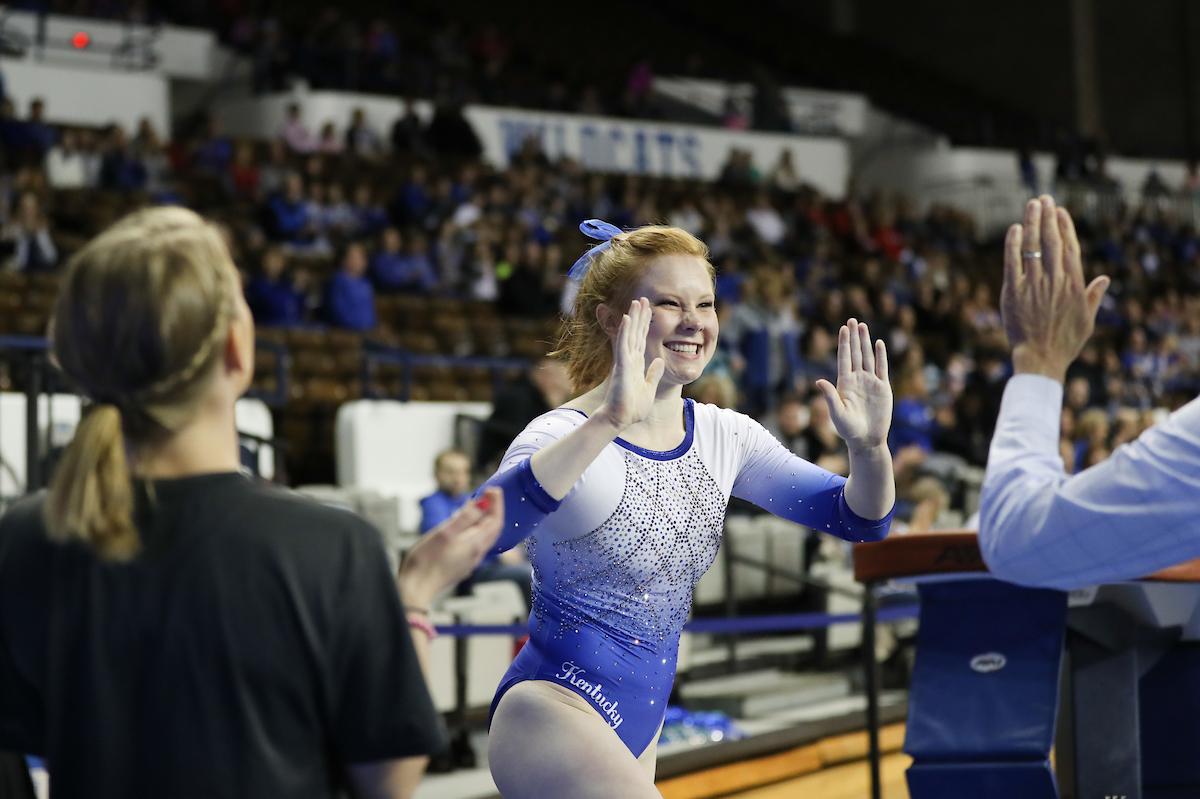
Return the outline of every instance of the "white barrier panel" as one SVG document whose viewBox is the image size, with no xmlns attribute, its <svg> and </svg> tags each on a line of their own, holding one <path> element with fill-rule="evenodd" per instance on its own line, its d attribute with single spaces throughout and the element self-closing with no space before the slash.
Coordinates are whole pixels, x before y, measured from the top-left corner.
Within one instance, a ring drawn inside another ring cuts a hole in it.
<svg viewBox="0 0 1200 799">
<path fill-rule="evenodd" d="M 399 525 L 402 532 L 414 532 L 419 528 L 420 513 L 419 500 L 437 490 L 433 474 L 434 461 L 438 453 L 453 446 L 455 418 L 461 414 L 483 420 L 491 416 L 491 403 L 475 402 L 402 402 L 390 400 L 362 400 L 342 404 L 337 413 L 335 439 L 338 482 L 340 486 L 373 489 L 397 498 L 399 506 Z"/>
<path fill-rule="evenodd" d="M 235 405 L 235 423 L 239 432 L 248 434 L 268 440 L 274 437 L 273 420 L 270 409 L 265 403 L 257 399 L 240 399 Z M 268 445 L 257 446 L 257 462 L 259 475 L 266 480 L 273 480 L 275 463 L 273 446 Z"/>
<path fill-rule="evenodd" d="M 878 153 L 859 166 L 858 183 L 865 188 L 881 187 L 908 193 L 924 211 L 932 203 L 946 203 L 971 212 L 981 227 L 1005 226 L 1020 219 L 1028 193 L 1020 178 L 1018 157 L 1013 150 L 919 146 L 900 146 Z M 1187 175 L 1187 164 L 1182 161 L 1158 160 L 1113 156 L 1105 164 L 1109 176 L 1119 181 L 1125 197 L 1135 203 L 1149 173 L 1156 172 L 1172 189 L 1180 187 Z M 1038 178 L 1038 191 L 1048 193 L 1054 186 L 1055 156 L 1045 151 L 1033 155 L 1033 166 Z"/>
<path fill-rule="evenodd" d="M 160 74 L 145 72 L 100 72 L 84 67 L 56 66 L 3 58 L 2 65 L 6 91 L 17 106 L 19 118 L 25 118 L 30 100 L 37 98 L 45 99 L 47 120 L 53 123 L 99 127 L 113 123 L 121 124 L 128 132 L 133 132 L 143 117 L 149 117 L 162 136 L 169 132 L 169 88 L 167 78 Z"/>
<path fill-rule="evenodd" d="M 7 498 L 25 493 L 26 477 L 26 398 L 24 394 L 12 392 L 0 392 L 0 496 Z M 48 395 L 39 396 L 38 404 L 39 440 L 46 441 L 48 435 L 51 446 L 62 446 L 71 440 L 80 418 L 81 406 L 79 396 L 60 393 L 53 396 L 53 402 Z"/>
<path fill-rule="evenodd" d="M 403 112 L 403 103 L 399 99 L 385 95 L 325 91 L 281 93 L 241 98 L 217 100 L 215 110 L 221 121 L 221 130 L 228 135 L 259 139 L 269 139 L 277 136 L 286 118 L 286 110 L 293 102 L 300 106 L 303 120 L 315 134 L 327 122 L 332 122 L 340 135 L 344 134 L 354 109 L 360 108 L 364 110 L 368 126 L 375 130 L 385 141 L 389 141 L 391 127 Z M 426 124 L 432 116 L 432 102 L 421 100 L 414 103 L 415 111 Z"/>
<path fill-rule="evenodd" d="M 142 64 L 137 50 L 148 47 L 157 57 L 157 61 L 150 71 L 175 78 L 208 79 L 213 77 L 214 54 L 217 44 L 215 32 L 209 30 L 168 25 L 153 26 L 54 14 L 46 15 L 44 33 L 48 43 L 45 48 L 37 49 L 38 19 L 36 14 L 26 11 L 12 11 L 4 18 L 4 31 L 25 43 L 28 48 L 25 59 L 84 67 L 90 71 L 120 69 Z M 130 52 L 114 57 L 113 51 L 123 46 Z M 72 44 L 80 33 L 87 37 L 78 41 L 84 47 Z"/>
<path fill-rule="evenodd" d="M 24 394 L 13 392 L 0 392 L 0 497 L 15 497 L 25 492 L 26 480 L 26 398 Z M 40 395 L 38 403 L 39 440 L 53 447 L 65 446 L 72 438 L 81 416 L 81 401 L 77 395 L 59 394 L 53 396 L 53 401 L 46 395 Z M 234 408 L 238 430 L 266 439 L 273 438 L 273 421 L 269 409 L 262 401 L 255 399 L 241 399 Z M 260 476 L 270 480 L 274 474 L 273 449 L 265 445 L 258 451 Z"/>
<path fill-rule="evenodd" d="M 806 133 L 825 135 L 859 136 L 865 132 L 867 111 L 869 106 L 867 98 L 859 94 L 794 87 L 785 87 L 780 90 L 794 130 Z M 750 83 L 735 83 L 703 78 L 679 77 L 654 77 L 653 90 L 673 99 L 686 103 L 719 117 L 723 115 L 730 99 L 749 119 L 756 87 Z"/>
<path fill-rule="evenodd" d="M 472 105 L 464 111 L 481 141 L 487 161 L 504 167 L 530 136 L 537 137 L 548 158 L 573 157 L 589 170 L 711 180 L 718 178 L 734 147 L 751 152 L 755 165 L 766 175 L 789 149 L 802 178 L 835 199 L 844 196 L 849 173 L 849 150 L 847 142 L 834 138 L 726 130 L 721 128 L 638 121 L 614 118 Z M 385 138 L 403 109 L 401 101 L 383 96 L 321 91 L 221 101 L 216 107 L 226 133 L 262 139 L 278 136 L 289 104 L 297 103 L 308 126 L 317 131 L 327 122 L 333 122 L 339 133 L 344 131 L 354 109 L 363 108 L 370 125 Z M 433 111 L 428 103 L 418 103 L 416 111 L 426 121 Z"/>
</svg>

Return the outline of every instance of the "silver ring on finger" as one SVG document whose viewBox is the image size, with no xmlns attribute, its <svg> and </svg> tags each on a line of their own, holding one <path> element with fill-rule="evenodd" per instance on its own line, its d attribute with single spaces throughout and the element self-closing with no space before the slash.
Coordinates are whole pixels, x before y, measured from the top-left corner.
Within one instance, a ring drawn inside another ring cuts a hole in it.
<svg viewBox="0 0 1200 799">
<path fill-rule="evenodd" d="M 1028 259 L 1041 258 L 1042 254 L 1040 250 L 1036 251 L 1028 252 L 1024 253 L 1024 258 Z"/>
</svg>

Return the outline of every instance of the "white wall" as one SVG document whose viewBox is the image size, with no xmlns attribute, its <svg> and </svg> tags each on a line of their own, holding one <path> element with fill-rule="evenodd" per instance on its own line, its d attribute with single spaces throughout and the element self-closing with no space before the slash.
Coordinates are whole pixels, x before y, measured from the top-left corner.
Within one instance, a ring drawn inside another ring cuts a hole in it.
<svg viewBox="0 0 1200 799">
<path fill-rule="evenodd" d="M 25 118 L 30 100 L 40 97 L 46 101 L 46 118 L 53 123 L 99 126 L 117 122 L 132 132 L 143 117 L 149 117 L 162 136 L 169 133 L 169 92 L 168 79 L 160 74 L 145 72 L 103 72 L 84 67 L 59 66 L 7 59 L 1 59 L 0 66 L 4 76 L 6 91 L 16 104 L 19 117 Z"/>
<path fill-rule="evenodd" d="M 217 45 L 215 33 L 209 30 L 165 25 L 157 27 L 127 24 L 120 22 L 53 14 L 46 17 L 46 39 L 53 44 L 40 51 L 33 47 L 27 52 L 25 60 L 103 70 L 120 69 L 120 59 L 114 63 L 113 50 L 128 42 L 149 44 L 159 59 L 152 71 L 174 78 L 203 79 L 213 77 L 214 51 Z M 31 43 L 36 40 L 37 15 L 26 11 L 13 11 L 5 19 L 5 30 L 23 37 Z M 88 47 L 78 50 L 69 46 L 72 37 L 79 32 L 87 33 L 90 40 Z"/>
<path fill-rule="evenodd" d="M 923 211 L 932 203 L 947 203 L 972 213 L 983 233 L 990 233 L 1020 219 L 1024 203 L 1030 194 L 1020 181 L 1017 152 L 1009 150 L 950 146 L 944 143 L 901 143 L 864 152 L 855 166 L 855 179 L 860 190 L 868 191 L 877 187 L 903 192 L 913 197 Z M 1169 186 L 1180 187 L 1186 175 L 1186 164 L 1181 161 L 1112 157 L 1107 160 L 1107 173 L 1119 181 L 1127 199 L 1136 202 L 1141 188 L 1150 172 L 1156 170 Z M 1036 152 L 1033 156 L 1040 192 L 1052 192 L 1054 188 L 1055 155 Z"/>
<path fill-rule="evenodd" d="M 716 179 L 733 146 L 751 151 L 756 165 L 765 173 L 773 167 L 784 150 L 791 150 L 802 177 L 832 197 L 844 196 L 849 170 L 849 147 L 844 141 L 834 138 L 732 131 L 710 127 L 634 121 L 614 118 L 471 105 L 464 111 L 483 144 L 485 159 L 503 167 L 529 135 L 538 136 L 548 157 L 572 156 L 589 169 L 608 172 L 633 172 L 648 175 Z M 309 127 L 316 130 L 329 120 L 342 132 L 356 106 L 364 109 L 370 125 L 385 136 L 403 108 L 399 99 L 378 96 L 337 92 L 300 92 L 251 98 L 229 99 L 216 105 L 225 132 L 234 135 L 266 139 L 277 135 L 289 104 L 297 102 Z M 428 103 L 418 103 L 417 112 L 427 120 L 433 111 Z"/>
<path fill-rule="evenodd" d="M 830 135 L 859 136 L 865 131 L 869 104 L 867 98 L 860 94 L 795 87 L 784 87 L 780 91 L 795 130 Z M 653 90 L 681 102 L 687 103 L 716 116 L 723 115 L 727 101 L 731 100 L 749 119 L 756 87 L 750 83 L 738 83 L 709 79 L 685 77 L 654 77 Z"/>
</svg>

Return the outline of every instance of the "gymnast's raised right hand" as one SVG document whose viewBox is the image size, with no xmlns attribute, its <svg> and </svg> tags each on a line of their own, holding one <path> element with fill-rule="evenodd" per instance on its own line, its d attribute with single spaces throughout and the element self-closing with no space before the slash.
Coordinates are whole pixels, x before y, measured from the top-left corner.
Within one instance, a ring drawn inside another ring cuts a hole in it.
<svg viewBox="0 0 1200 799">
<path fill-rule="evenodd" d="M 596 414 L 605 417 L 619 432 L 643 420 L 650 412 L 655 401 L 659 384 L 665 370 L 665 362 L 661 357 L 655 358 L 647 367 L 645 360 L 647 338 L 653 313 L 649 299 L 641 298 L 632 302 L 628 313 L 622 316 L 617 335 L 613 342 L 613 363 L 608 380 L 608 391 L 603 404 Z"/>
</svg>

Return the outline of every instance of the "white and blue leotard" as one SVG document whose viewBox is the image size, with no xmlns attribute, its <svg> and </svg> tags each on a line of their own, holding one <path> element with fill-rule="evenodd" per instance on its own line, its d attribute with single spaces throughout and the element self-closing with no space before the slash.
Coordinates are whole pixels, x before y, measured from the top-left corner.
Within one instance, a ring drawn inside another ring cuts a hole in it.
<svg viewBox="0 0 1200 799">
<path fill-rule="evenodd" d="M 530 638 L 500 683 L 492 710 L 509 687 L 523 680 L 545 680 L 572 689 L 593 704 L 635 756 L 639 756 L 658 732 L 673 684 L 680 635 L 691 608 L 693 587 L 712 564 L 721 541 L 725 510 L 731 494 L 750 501 L 776 515 L 851 541 L 876 541 L 887 535 L 892 513 L 880 520 L 861 519 L 848 508 L 842 494 L 846 480 L 793 455 L 751 417 L 686 399 L 684 442 L 669 452 L 652 452 L 618 439 L 604 449 L 560 503 L 550 497 L 532 475 L 530 456 L 575 428 L 586 418 L 579 410 L 556 409 L 533 420 L 510 446 L 491 484 L 504 488 L 507 519 L 495 551 L 504 551 L 525 540 L 534 569 Z"/>
</svg>

